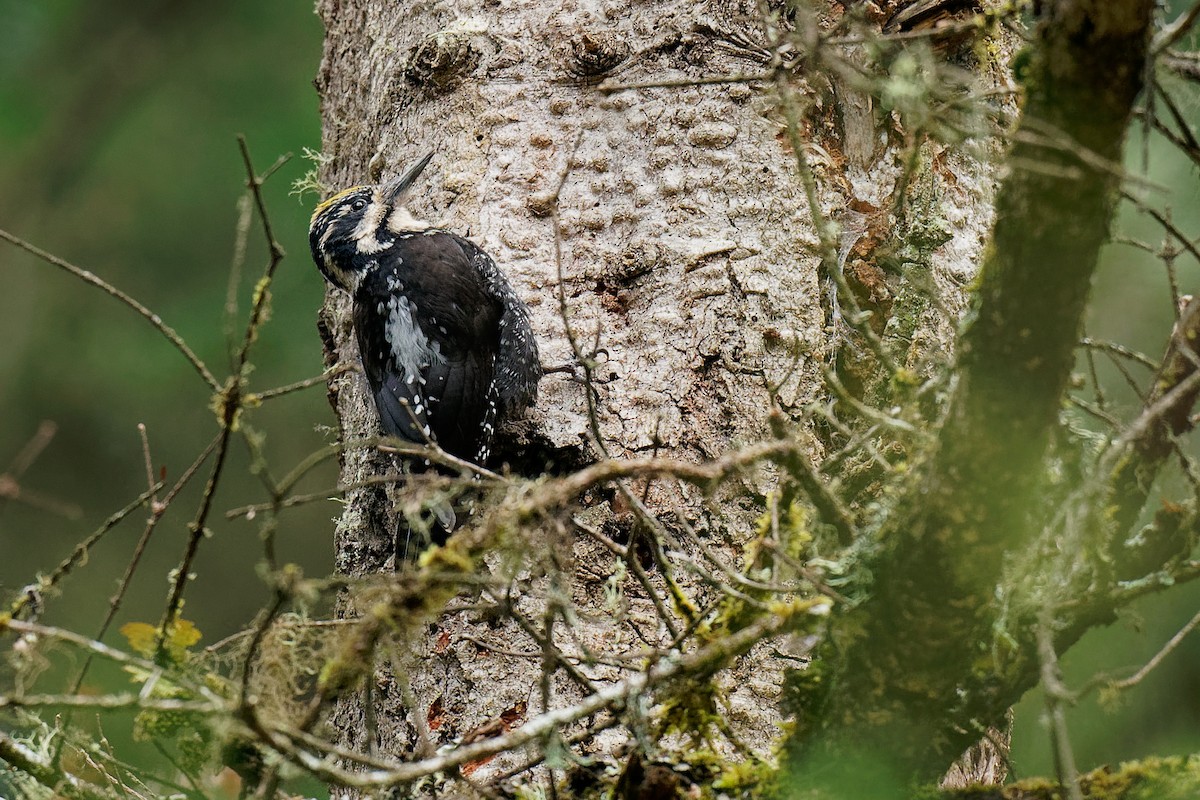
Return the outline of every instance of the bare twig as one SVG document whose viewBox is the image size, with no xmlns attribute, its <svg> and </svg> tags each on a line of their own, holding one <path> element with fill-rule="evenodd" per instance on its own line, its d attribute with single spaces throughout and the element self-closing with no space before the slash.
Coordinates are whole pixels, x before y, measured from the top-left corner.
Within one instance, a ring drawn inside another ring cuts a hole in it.
<svg viewBox="0 0 1200 800">
<path fill-rule="evenodd" d="M 1160 29 L 1154 37 L 1151 47 L 1152 55 L 1157 56 L 1173 45 L 1190 31 L 1200 14 L 1200 2 L 1195 2 L 1189 9 L 1178 17 L 1171 23 Z"/>
<path fill-rule="evenodd" d="M 513 602 L 507 597 L 502 599 L 496 592 L 488 590 L 486 593 L 498 604 L 503 606 L 506 614 L 510 618 L 538 645 L 540 654 L 544 659 L 549 653 L 557 665 L 563 668 L 573 680 L 581 686 L 585 691 L 592 692 L 596 691 L 596 687 L 590 679 L 585 675 L 555 646 L 538 629 L 535 623 L 524 614 L 515 608 Z"/>
<path fill-rule="evenodd" d="M 1135 204 L 1139 210 L 1147 214 L 1166 230 L 1193 258 L 1200 262 L 1200 248 L 1161 211 L 1143 202 L 1129 193 L 1122 193 L 1123 198 Z"/>
<path fill-rule="evenodd" d="M 438 772 L 444 772 L 472 761 L 504 751 L 512 751 L 527 743 L 538 740 L 570 723 L 609 708 L 626 706 L 651 688 L 683 676 L 703 674 L 720 668 L 758 642 L 785 629 L 805 607 L 794 607 L 763 617 L 735 633 L 717 640 L 694 652 L 663 659 L 647 670 L 600 689 L 573 706 L 547 711 L 508 733 L 455 748 L 435 756 L 384 770 L 345 770 L 307 752 L 294 748 L 281 731 L 269 731 L 270 746 L 319 778 L 341 785 L 361 789 L 389 787 L 408 783 Z"/>
<path fill-rule="evenodd" d="M 217 441 L 215 438 L 187 469 L 163 499 L 152 506 L 152 512 L 135 547 L 129 563 L 119 583 L 117 591 L 109 600 L 109 608 L 95 638 L 99 640 L 103 638 L 117 614 L 150 539 L 163 515 L 180 492 L 191 480 L 216 447 Z M 73 691 L 77 691 L 81 685 L 91 660 L 85 662 L 75 683 Z"/>
<path fill-rule="evenodd" d="M 739 449 L 712 461 L 696 463 L 667 458 L 625 459 L 610 459 L 596 463 L 565 477 L 540 484 L 517 505 L 516 512 L 522 520 L 569 502 L 587 489 L 607 482 L 633 477 L 672 476 L 709 491 L 731 475 L 753 464 L 799 450 L 800 444 L 785 440 L 759 443 Z"/>
<path fill-rule="evenodd" d="M 851 546 L 857 537 L 857 526 L 853 518 L 837 496 L 827 487 L 813 467 L 807 456 L 797 448 L 783 455 L 780 460 L 792 478 L 796 481 L 820 516 L 822 521 L 834 528 L 839 542 L 844 547 Z M 774 414 L 770 420 L 772 431 L 777 440 L 786 441 L 791 438 L 786 429 L 782 415 Z"/>
<path fill-rule="evenodd" d="M 1079 775 L 1069 738 L 1063 704 L 1074 701 L 1072 695 L 1062 683 L 1048 615 L 1043 615 L 1047 617 L 1037 627 L 1038 654 L 1041 665 L 1041 674 L 1054 747 L 1055 764 L 1060 784 L 1067 793 L 1068 800 L 1083 800 L 1079 782 Z"/>
<path fill-rule="evenodd" d="M 215 451 L 215 462 L 205 486 L 200 506 L 194 519 L 189 525 L 189 535 L 181 562 L 175 573 L 159 627 L 158 646 L 160 650 L 164 647 L 168 631 L 178 616 L 185 587 L 190 578 L 190 568 L 198 549 L 199 543 L 206 533 L 206 525 L 227 454 L 229 441 L 233 428 L 233 418 L 237 410 L 236 400 L 226 400 L 221 429 L 217 439 Z"/>
<path fill-rule="evenodd" d="M 1125 690 L 1137 685 L 1152 671 L 1172 652 L 1176 649 L 1188 635 L 1200 625 L 1200 613 L 1197 613 L 1143 666 L 1134 674 L 1127 678 L 1110 682 L 1108 688 L 1115 690 Z"/>
<path fill-rule="evenodd" d="M 84 709 L 100 711 L 145 711 L 189 712 L 210 716 L 229 716 L 233 710 L 229 703 L 223 702 L 157 697 L 144 697 L 140 694 L 130 693 L 118 693 L 105 695 L 63 694 L 32 694 L 16 696 L 0 694 L 0 709 Z"/>
<path fill-rule="evenodd" d="M 45 420 L 40 423 L 36 432 L 16 455 L 7 470 L 0 473 L 0 511 L 4 508 L 8 500 L 14 500 L 35 508 L 57 514 L 72 519 L 77 519 L 82 515 L 82 511 L 76 504 L 59 500 L 31 490 L 21 484 L 20 479 L 48 445 L 57 431 L 57 426 L 53 421 Z"/>
<path fill-rule="evenodd" d="M 86 560 L 91 548 L 97 544 L 111 529 L 115 527 L 129 515 L 148 501 L 162 484 L 158 482 L 126 506 L 108 517 L 97 530 L 77 545 L 73 550 L 50 574 L 39 579 L 36 588 L 40 592 L 53 588 L 78 565 Z M 30 592 L 23 592 L 9 610 L 14 617 L 20 615 L 28 606 L 30 599 Z"/>
<path fill-rule="evenodd" d="M 1099 340 L 1089 337 L 1085 337 L 1080 340 L 1080 345 L 1092 350 L 1099 350 L 1111 355 L 1133 361 L 1153 371 L 1157 371 L 1160 365 L 1152 359 L 1139 352 L 1118 343 L 1103 340 Z"/>
<path fill-rule="evenodd" d="M 253 393 L 247 396 L 247 403 L 262 402 L 301 390 L 326 383 L 333 378 L 344 373 L 360 369 L 359 365 L 349 362 L 345 362 L 328 369 L 321 375 L 299 381 L 269 390 Z"/>
<path fill-rule="evenodd" d="M 65 642 L 89 653 L 123 665 L 134 667 L 147 673 L 153 674 L 161 672 L 161 668 L 152 661 L 109 646 L 101 642 L 63 628 L 11 619 L 0 622 L 0 632 L 7 630 L 22 634 Z M 172 679 L 207 700 L 209 705 L 225 703 L 222 699 L 201 683 L 191 683 L 184 675 L 173 675 Z M 16 697 L 0 695 L 0 708 L 6 703 L 13 706 L 37 705 L 26 696 Z M 86 707 L 86 698 L 81 698 L 79 705 Z M 77 689 L 66 696 L 78 696 Z M 41 705 L 53 705 L 56 703 L 41 703 Z"/>
<path fill-rule="evenodd" d="M 91 285 L 100 289 L 132 309 L 146 320 L 184 356 L 210 388 L 219 392 L 221 387 L 208 369 L 172 327 L 165 324 L 159 316 L 125 293 L 108 283 L 91 272 L 78 267 L 21 239 L 6 231 L 0 229 L 0 238 L 5 240 L 45 262 L 64 270 Z"/>
<path fill-rule="evenodd" d="M 86 783 L 79 778 L 66 772 L 5 732 L 0 729 L 0 760 L 21 771 L 43 786 L 68 798 L 79 800 L 105 800 L 109 795 L 99 788 Z"/>
<path fill-rule="evenodd" d="M 43 420 L 39 425 L 37 431 L 15 456 L 4 474 L 17 478 L 21 477 L 24 473 L 36 460 L 53 439 L 57 431 L 57 425 L 53 421 Z"/>
<path fill-rule="evenodd" d="M 190 568 L 204 534 L 228 450 L 229 440 L 246 400 L 243 386 L 250 350 L 266 317 L 272 278 L 286 252 L 275 238 L 261 190 L 265 176 L 259 176 L 254 169 L 245 137 L 239 134 L 238 141 L 247 175 L 247 182 L 256 205 L 270 254 L 269 262 L 256 287 L 242 343 L 235 358 L 234 367 L 224 386 L 218 388 L 220 432 L 216 449 L 215 463 L 204 491 L 199 510 L 189 528 L 190 532 L 181 561 L 173 580 L 159 630 L 158 648 L 163 648 L 168 630 L 177 617 L 188 580 Z M 289 157 L 285 155 L 268 171 L 267 176 Z"/>
<path fill-rule="evenodd" d="M 659 88 L 673 88 L 708 85 L 716 85 L 734 83 L 745 83 L 770 80 L 773 76 L 773 71 L 759 71 L 761 72 L 713 76 L 698 78 L 690 78 L 686 77 L 636 82 L 618 83 L 603 82 L 595 88 L 599 91 L 606 94 L 627 90 L 635 90 Z"/>
<path fill-rule="evenodd" d="M 251 197 L 248 192 L 240 197 L 237 204 L 238 219 L 235 230 L 234 250 L 231 262 L 224 313 L 224 325 L 229 355 L 232 359 L 234 352 L 234 337 L 238 304 L 238 296 L 245 259 L 248 236 L 253 214 Z"/>
<path fill-rule="evenodd" d="M 911 434 L 919 433 L 918 429 L 909 422 L 876 409 L 864 403 L 858 399 L 843 385 L 835 372 L 827 368 L 823 368 L 823 373 L 826 384 L 838 399 L 843 402 L 865 419 L 879 425 L 895 430 Z"/>
</svg>

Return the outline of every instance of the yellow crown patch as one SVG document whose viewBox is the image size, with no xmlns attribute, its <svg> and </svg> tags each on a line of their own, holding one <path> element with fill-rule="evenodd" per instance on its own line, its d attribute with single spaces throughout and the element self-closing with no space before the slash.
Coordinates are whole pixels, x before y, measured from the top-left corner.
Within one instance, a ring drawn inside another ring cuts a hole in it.
<svg viewBox="0 0 1200 800">
<path fill-rule="evenodd" d="M 354 186 L 338 192 L 322 202 L 316 207 L 310 219 L 310 227 L 322 213 L 342 199 L 352 193 L 364 187 L 358 186 Z"/>
</svg>

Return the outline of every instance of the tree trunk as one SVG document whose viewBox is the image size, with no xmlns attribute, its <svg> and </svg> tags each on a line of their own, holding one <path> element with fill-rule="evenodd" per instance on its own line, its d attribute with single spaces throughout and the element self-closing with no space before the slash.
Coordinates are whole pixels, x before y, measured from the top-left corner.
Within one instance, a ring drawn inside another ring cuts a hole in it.
<svg viewBox="0 0 1200 800">
<path fill-rule="evenodd" d="M 842 11 L 837 3 L 767 23 L 757 2 L 675 2 L 605 5 L 548 0 L 462 5 L 319 0 L 327 34 L 318 85 L 324 125 L 324 183 L 331 190 L 387 178 L 431 148 L 437 154 L 412 193 L 413 212 L 477 242 L 493 256 L 531 310 L 544 365 L 584 363 L 592 394 L 568 373 L 547 374 L 529 418 L 502 432 L 501 452 L 518 474 L 564 473 L 604 457 L 656 456 L 701 463 L 771 437 L 767 419 L 777 412 L 777 435 L 799 437 L 813 461 L 827 454 L 839 436 L 819 410 L 834 402 L 825 373 L 833 369 L 848 393 L 880 398 L 869 337 L 881 339 L 884 355 L 918 376 L 946 352 L 991 220 L 992 168 L 986 161 L 928 140 L 896 110 L 880 111 L 847 69 L 779 47 L 781 33 L 829 27 Z M 412 620 L 428 624 L 379 633 L 365 650 L 374 675 L 341 696 L 333 722 L 343 748 L 408 756 L 456 740 L 514 728 L 545 709 L 568 705 L 649 663 L 622 659 L 655 648 L 690 650 L 689 629 L 748 564 L 742 549 L 774 507 L 777 469 L 759 465 L 711 493 L 673 479 L 632 478 L 586 493 L 575 516 L 518 531 L 485 558 L 492 584 L 463 593 L 444 614 L 414 609 Z M 795 664 L 802 642 L 761 643 L 714 679 L 726 735 L 717 749 L 768 754 L 777 734 L 782 672 Z M 352 579 L 390 570 L 396 513 L 409 488 L 351 490 L 336 532 L 337 569 Z M 378 422 L 361 373 L 347 372 L 330 387 L 344 443 L 378 435 Z M 320 319 L 329 363 L 357 361 L 346 297 L 330 292 Z M 391 457 L 354 445 L 344 452 L 341 480 L 350 487 L 391 470 Z M 815 501 L 815 548 L 833 551 L 848 521 Z M 621 758 L 631 730 L 618 725 L 582 741 L 580 752 Z M 530 749 L 462 768 L 483 783 L 523 764 Z M 360 586 L 344 596 L 343 615 L 369 615 L 376 595 Z M 1004 86 L 1001 67 L 955 52 L 991 89 Z M 639 736 L 639 714 L 656 714 L 651 695 L 621 721 Z"/>
<path fill-rule="evenodd" d="M 928 779 L 977 735 L 978 726 L 999 723 L 1009 705 L 1038 681 L 1036 649 L 1025 645 L 1001 656 L 987 651 L 999 615 L 996 586 L 1002 585 L 1006 554 L 1023 552 L 1043 529 L 1046 481 L 1043 460 L 1060 414 L 1075 355 L 1091 283 L 1119 198 L 1123 144 L 1146 71 L 1154 4 L 1149 0 L 1059 0 L 1045 5 L 1036 33 L 1022 116 L 1009 162 L 1012 167 L 997 198 L 997 220 L 979 283 L 977 306 L 958 342 L 957 381 L 935 449 L 914 470 L 909 492 L 884 525 L 871 596 L 852 610 L 845 629 L 857 632 L 836 643 L 837 654 L 849 664 L 829 698 L 821 733 L 810 736 L 808 745 L 823 753 L 850 742 L 864 760 L 902 786 L 914 773 Z M 1108 509 L 1091 508 L 1095 527 L 1102 530 Z M 1031 640 L 1036 620 L 1012 627 Z M 862 764 L 848 759 L 849 771 L 862 772 Z"/>
</svg>

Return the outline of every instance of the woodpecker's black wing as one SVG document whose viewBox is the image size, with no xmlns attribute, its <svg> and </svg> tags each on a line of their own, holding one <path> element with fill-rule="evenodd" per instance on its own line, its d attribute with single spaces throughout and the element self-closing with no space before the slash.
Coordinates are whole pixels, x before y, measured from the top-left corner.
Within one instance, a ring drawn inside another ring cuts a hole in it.
<svg viewBox="0 0 1200 800">
<path fill-rule="evenodd" d="M 429 437 L 450 453 L 475 462 L 487 457 L 495 411 L 495 372 L 503 306 L 490 292 L 485 279 L 455 236 L 439 231 L 400 235 L 389 248 L 378 254 L 379 267 L 366 271 L 355 296 L 355 322 L 363 365 L 385 432 L 423 445 Z"/>
<path fill-rule="evenodd" d="M 483 279 L 489 294 L 501 305 L 503 310 L 499 325 L 499 338 L 495 376 L 495 385 L 498 402 L 498 415 L 512 415 L 535 403 L 538 381 L 543 377 L 536 339 L 531 328 L 528 310 L 489 255 L 468 240 L 452 235 Z"/>
</svg>

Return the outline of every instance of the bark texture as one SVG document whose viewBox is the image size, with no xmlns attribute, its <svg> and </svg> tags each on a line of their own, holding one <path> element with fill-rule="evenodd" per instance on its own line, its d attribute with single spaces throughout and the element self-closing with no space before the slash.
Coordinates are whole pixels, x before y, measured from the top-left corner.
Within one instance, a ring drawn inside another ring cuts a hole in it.
<svg viewBox="0 0 1200 800">
<path fill-rule="evenodd" d="M 513 467 L 534 473 L 584 464 L 606 452 L 614 458 L 652 452 L 700 462 L 767 436 L 766 417 L 776 408 L 801 421 L 808 406 L 830 400 L 820 372 L 844 342 L 821 282 L 819 237 L 771 83 L 741 81 L 604 92 L 597 84 L 676 81 L 760 72 L 772 58 L 770 35 L 757 2 L 732 0 L 630 4 L 565 0 L 520 0 L 480 3 L 319 0 L 317 7 L 328 32 L 317 82 L 324 124 L 325 185 L 338 189 L 392 175 L 431 148 L 438 153 L 413 192 L 412 210 L 438 225 L 469 236 L 491 253 L 530 307 L 545 365 L 574 361 L 560 309 L 554 216 L 557 209 L 563 290 L 570 326 L 588 352 L 598 345 L 595 429 L 581 385 L 558 373 L 547 376 L 529 419 L 507 432 Z M 369 681 L 368 712 L 361 692 L 343 701 L 333 722 L 344 745 L 365 752 L 413 753 L 426 732 L 434 744 L 516 725 L 546 704 L 563 705 L 625 672 L 620 662 L 556 670 L 544 684 L 539 642 L 525 625 L 474 608 L 439 616 Z M 808 114 L 802 122 L 805 154 L 820 178 L 820 216 L 839 222 L 838 265 L 861 264 L 863 285 L 898 297 L 898 281 L 871 264 L 872 243 L 885 238 L 902 165 L 893 118 L 872 115 L 869 97 L 837 105 L 838 89 L 827 76 L 789 69 L 785 81 Z M 632 577 L 614 579 L 620 564 L 596 542 L 569 530 L 528 533 L 522 558 L 497 554 L 489 563 L 493 574 L 520 578 L 506 595 L 462 600 L 507 605 L 544 633 L 546 594 L 575 608 L 569 649 L 624 655 L 669 642 L 672 634 L 655 615 L 653 598 Z M 990 221 L 991 171 L 986 163 L 929 144 L 920 219 L 943 231 L 922 265 L 921 300 L 892 315 L 881 302 L 876 319 L 899 362 L 917 367 L 932 353 L 945 353 Z M 685 525 L 735 569 L 775 476 L 762 469 L 714 499 L 668 480 L 632 486 L 670 530 Z M 724 676 L 730 719 L 749 748 L 765 754 L 776 735 L 782 661 L 764 644 Z M 394 491 L 367 487 L 350 493 L 336 533 L 338 571 L 360 577 L 389 567 Z M 335 380 L 330 391 L 345 441 L 376 434 L 378 424 L 361 375 L 350 371 Z M 320 319 L 329 363 L 357 360 L 346 298 L 330 293 Z M 630 513 L 619 493 L 595 491 L 580 514 L 584 521 L 617 534 L 629 528 Z M 343 456 L 342 481 L 353 485 L 390 469 L 385 456 L 354 447 Z M 713 594 L 686 566 L 696 547 L 680 539 L 676 576 L 700 608 Z M 875 135 L 856 138 L 852 160 L 843 155 L 841 129 L 864 115 Z M 520 759 L 512 755 L 473 768 L 473 779 L 491 778 Z M 582 746 L 603 755 L 627 735 L 616 729 Z M 364 597 L 347 596 L 345 614 L 367 613 Z M 648 580 L 662 599 L 670 593 L 653 567 Z M 549 553 L 565 573 L 560 581 L 544 563 Z M 806 432 L 818 457 L 821 437 Z"/>
</svg>

